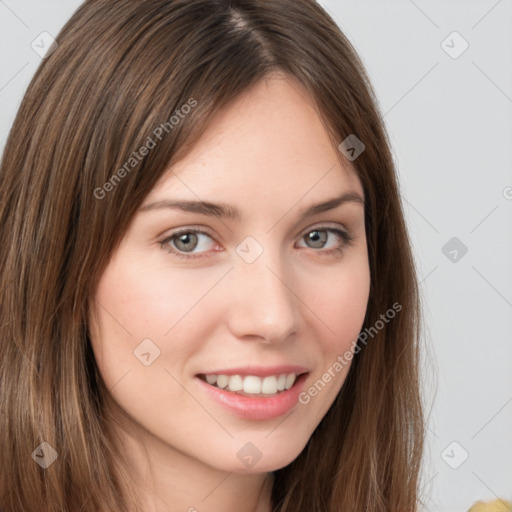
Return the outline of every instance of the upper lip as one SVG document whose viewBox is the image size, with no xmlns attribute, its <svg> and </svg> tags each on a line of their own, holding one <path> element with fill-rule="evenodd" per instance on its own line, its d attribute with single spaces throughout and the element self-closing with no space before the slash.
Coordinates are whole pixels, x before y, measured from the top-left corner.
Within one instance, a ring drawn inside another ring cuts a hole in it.
<svg viewBox="0 0 512 512">
<path fill-rule="evenodd" d="M 309 371 L 306 367 L 294 365 L 260 366 L 251 365 L 253 366 L 247 366 L 234 368 L 213 370 L 205 372 L 199 375 L 242 375 L 246 376 L 249 375 L 262 377 L 285 374 L 290 374 L 294 373 L 298 375 Z"/>
</svg>

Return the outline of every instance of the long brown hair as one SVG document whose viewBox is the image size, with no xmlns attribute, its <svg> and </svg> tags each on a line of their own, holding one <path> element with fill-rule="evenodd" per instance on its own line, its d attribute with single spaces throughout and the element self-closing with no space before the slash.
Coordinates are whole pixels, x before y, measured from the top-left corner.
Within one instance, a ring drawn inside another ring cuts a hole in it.
<svg viewBox="0 0 512 512">
<path fill-rule="evenodd" d="M 41 63 L 24 97 L 7 142 L 0 169 L 0 433 L 0 507 L 3 512 L 128 511 L 115 473 L 125 462 L 106 430 L 108 392 L 96 368 L 88 334 L 87 319 L 96 284 L 139 206 L 165 170 L 194 146 L 215 113 L 275 70 L 295 77 L 309 92 L 336 148 L 350 135 L 355 135 L 366 147 L 352 163 L 364 187 L 366 229 L 372 287 L 363 328 L 373 334 L 357 353 L 340 393 L 299 456 L 291 464 L 274 472 L 273 505 L 275 512 L 391 512 L 416 510 L 424 439 L 423 410 L 419 376 L 420 304 L 416 273 L 400 199 L 392 155 L 374 91 L 357 53 L 329 15 L 313 0 L 88 0 L 79 8 L 57 36 L 58 48 Z M 402 309 L 383 329 L 374 329 L 381 316 L 396 302 Z M 51 445 L 58 457 L 46 470 L 35 463 L 38 456 L 52 457 Z M 133 157 L 138 148 L 150 146 L 149 138 L 156 144 L 143 156 Z"/>
</svg>

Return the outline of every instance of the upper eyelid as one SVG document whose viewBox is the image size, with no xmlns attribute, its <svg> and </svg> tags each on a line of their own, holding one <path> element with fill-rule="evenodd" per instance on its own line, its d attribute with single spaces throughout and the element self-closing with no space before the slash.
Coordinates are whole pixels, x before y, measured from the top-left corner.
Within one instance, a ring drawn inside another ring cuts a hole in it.
<svg viewBox="0 0 512 512">
<path fill-rule="evenodd" d="M 175 228 L 172 232 L 166 235 L 161 235 L 166 239 L 180 234 L 181 233 L 194 232 L 198 232 L 201 234 L 205 234 L 209 236 L 214 239 L 216 238 L 209 228 L 202 226 L 195 225 L 191 225 L 191 226 L 179 228 Z M 321 223 L 321 222 L 308 227 L 303 229 L 298 232 L 296 236 L 309 232 L 316 229 L 339 229 L 346 232 L 346 233 L 350 233 L 350 231 L 347 227 L 342 224 L 338 223 L 333 225 L 328 222 Z"/>
<path fill-rule="evenodd" d="M 160 243 L 164 243 L 183 233 L 184 234 L 191 232 L 195 232 L 199 234 L 204 234 L 210 237 L 214 242 L 219 243 L 214 235 L 210 231 L 207 227 L 190 225 L 192 226 L 180 228 L 176 228 L 173 232 L 163 236 Z M 343 231 L 349 238 L 356 238 L 351 233 L 351 231 L 341 224 L 331 225 L 328 222 L 326 223 L 315 224 L 302 230 L 294 237 L 303 235 L 316 229 L 329 231 L 332 230 L 336 231 L 337 230 Z"/>
</svg>

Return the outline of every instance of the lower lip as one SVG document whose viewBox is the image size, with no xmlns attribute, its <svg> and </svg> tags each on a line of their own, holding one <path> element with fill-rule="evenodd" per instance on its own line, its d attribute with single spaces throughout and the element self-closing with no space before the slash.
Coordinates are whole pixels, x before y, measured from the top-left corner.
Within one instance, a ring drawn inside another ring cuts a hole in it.
<svg viewBox="0 0 512 512">
<path fill-rule="evenodd" d="M 268 397 L 252 397 L 238 394 L 221 389 L 211 385 L 197 377 L 196 378 L 209 396 L 232 412 L 243 418 L 251 420 L 266 420 L 279 417 L 291 411 L 298 401 L 298 398 L 304 386 L 304 383 L 308 376 L 307 373 L 299 376 L 291 388 L 281 392 L 274 396 Z"/>
</svg>

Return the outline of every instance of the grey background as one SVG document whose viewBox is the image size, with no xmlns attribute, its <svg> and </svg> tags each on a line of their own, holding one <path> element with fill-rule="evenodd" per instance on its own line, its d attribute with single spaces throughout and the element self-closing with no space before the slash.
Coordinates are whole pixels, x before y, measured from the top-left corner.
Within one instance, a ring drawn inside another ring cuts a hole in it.
<svg viewBox="0 0 512 512">
<path fill-rule="evenodd" d="M 423 511 L 464 512 L 477 500 L 512 499 L 512 118 L 512 0 L 451 1 L 401 0 L 319 0 L 358 50 L 373 82 L 391 139 L 420 279 L 426 329 L 424 333 L 424 385 L 428 417 L 427 453 L 422 486 L 426 496 Z M 0 0 L 0 153 L 26 87 L 41 60 L 30 44 L 44 31 L 54 36 L 82 1 L 72 0 Z M 457 59 L 452 57 L 463 48 L 463 39 L 470 45 Z"/>
</svg>

